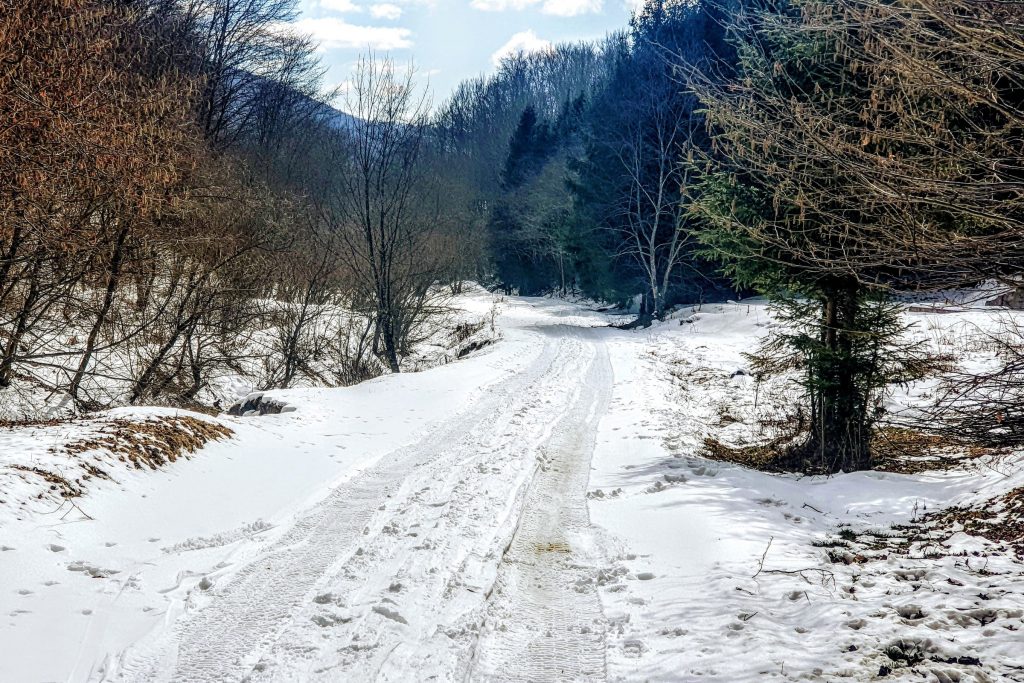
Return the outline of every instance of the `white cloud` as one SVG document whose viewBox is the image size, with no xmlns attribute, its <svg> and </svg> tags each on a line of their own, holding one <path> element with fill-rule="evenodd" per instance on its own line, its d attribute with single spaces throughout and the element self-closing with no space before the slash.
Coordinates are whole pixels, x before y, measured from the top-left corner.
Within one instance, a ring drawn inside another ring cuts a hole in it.
<svg viewBox="0 0 1024 683">
<path fill-rule="evenodd" d="M 370 7 L 370 14 L 375 18 L 391 20 L 396 20 L 400 18 L 403 12 L 402 8 L 394 4 L 385 3 L 375 4 Z"/>
<path fill-rule="evenodd" d="M 320 43 L 322 48 L 326 50 L 341 48 L 386 50 L 405 49 L 413 46 L 410 29 L 395 27 L 374 27 L 354 25 L 336 17 L 324 17 L 322 18 L 303 18 L 293 24 L 294 28 L 301 33 L 308 34 Z"/>
<path fill-rule="evenodd" d="M 551 45 L 550 41 L 538 37 L 532 29 L 514 34 L 508 41 L 492 54 L 492 63 L 496 66 L 500 65 L 501 60 L 509 56 L 517 54 L 524 54 L 542 51 L 550 49 Z"/>
<path fill-rule="evenodd" d="M 471 0 L 470 5 L 476 9 L 486 11 L 522 10 L 542 3 L 541 12 L 545 14 L 564 17 L 570 17 L 588 13 L 596 13 L 601 11 L 603 7 L 603 0 Z M 634 0 L 640 3 L 644 0 Z"/>
<path fill-rule="evenodd" d="M 471 6 L 476 9 L 486 11 L 522 10 L 540 1 L 541 0 L 471 0 Z"/>
<path fill-rule="evenodd" d="M 546 14 L 565 17 L 569 17 L 576 16 L 588 13 L 600 13 L 603 7 L 603 0 L 546 0 L 542 8 L 542 12 Z"/>
<path fill-rule="evenodd" d="M 342 13 L 357 12 L 361 11 L 361 8 L 353 3 L 352 0 L 319 0 L 319 5 L 321 9 L 334 12 Z"/>
</svg>

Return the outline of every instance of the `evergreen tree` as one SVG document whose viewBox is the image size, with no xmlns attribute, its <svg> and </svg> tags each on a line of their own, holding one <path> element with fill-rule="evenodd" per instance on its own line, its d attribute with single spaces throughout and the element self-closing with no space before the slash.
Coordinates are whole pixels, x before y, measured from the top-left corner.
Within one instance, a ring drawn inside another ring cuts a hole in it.
<svg viewBox="0 0 1024 683">
<path fill-rule="evenodd" d="M 876 143 L 859 137 L 864 110 L 872 100 L 872 85 L 854 60 L 846 60 L 834 33 L 807 29 L 799 3 L 765 1 L 757 10 L 737 15 L 731 26 L 740 72 L 726 88 L 705 80 L 695 82 L 706 104 L 720 158 L 709 159 L 696 209 L 704 222 L 700 237 L 706 255 L 723 263 L 725 272 L 740 285 L 755 288 L 772 296 L 793 331 L 774 337 L 766 350 L 795 354 L 804 370 L 803 384 L 809 400 L 809 438 L 794 447 L 792 455 L 827 471 L 864 469 L 869 466 L 871 427 L 881 414 L 880 391 L 893 381 L 909 378 L 919 367 L 915 350 L 896 346 L 901 329 L 897 309 L 886 301 L 896 271 L 910 262 L 912 255 L 883 242 L 882 236 L 895 229 L 890 216 L 843 172 L 840 151 L 851 145 L 866 147 Z M 807 125 L 813 110 L 815 126 Z M 767 359 L 762 369 L 777 363 Z"/>
</svg>

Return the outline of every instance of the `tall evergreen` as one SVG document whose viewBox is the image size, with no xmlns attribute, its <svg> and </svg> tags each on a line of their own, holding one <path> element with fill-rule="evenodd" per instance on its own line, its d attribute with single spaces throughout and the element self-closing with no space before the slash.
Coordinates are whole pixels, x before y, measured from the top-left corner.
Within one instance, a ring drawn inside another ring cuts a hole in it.
<svg viewBox="0 0 1024 683">
<path fill-rule="evenodd" d="M 872 427 L 881 414 L 881 390 L 893 381 L 909 377 L 917 366 L 915 350 L 896 346 L 901 330 L 897 309 L 887 301 L 899 255 L 875 238 L 891 228 L 890 217 L 846 177 L 829 148 L 839 151 L 850 144 L 864 148 L 877 143 L 863 138 L 861 120 L 872 97 L 871 83 L 854 60 L 847 60 L 833 33 L 805 28 L 801 4 L 766 0 L 759 7 L 734 19 L 731 34 L 738 56 L 738 74 L 726 89 L 698 79 L 720 156 L 708 159 L 696 208 L 703 226 L 699 236 L 705 255 L 722 263 L 726 272 L 738 285 L 755 288 L 774 298 L 790 331 L 773 336 L 761 361 L 761 370 L 792 366 L 779 358 L 789 354 L 804 371 L 802 383 L 808 397 L 807 438 L 793 447 L 792 455 L 827 471 L 864 469 L 869 465 Z"/>
</svg>

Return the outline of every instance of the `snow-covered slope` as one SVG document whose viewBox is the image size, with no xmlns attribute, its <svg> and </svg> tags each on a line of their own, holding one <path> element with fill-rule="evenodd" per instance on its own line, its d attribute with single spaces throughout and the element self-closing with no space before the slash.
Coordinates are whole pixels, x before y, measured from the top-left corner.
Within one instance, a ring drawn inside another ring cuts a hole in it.
<svg viewBox="0 0 1024 683">
<path fill-rule="evenodd" d="M 884 680 L 992 681 L 1024 679 L 1024 565 L 987 544 L 958 534 L 946 548 L 936 535 L 933 548 L 914 546 L 909 554 L 881 550 L 876 561 L 830 562 L 828 547 L 842 530 L 900 536 L 891 528 L 943 507 L 979 502 L 1024 485 L 1024 460 L 1018 455 L 999 462 L 982 461 L 967 469 L 909 475 L 874 471 L 815 478 L 768 474 L 697 457 L 706 434 L 729 435 L 737 444 L 757 437 L 751 416 L 771 412 L 773 386 L 761 387 L 760 408 L 743 358 L 774 323 L 763 300 L 711 306 L 645 332 L 609 344 L 616 380 L 611 410 L 601 424 L 590 485 L 592 518 L 616 539 L 610 580 L 600 591 L 609 628 L 609 677 L 614 680 L 743 681 L 768 680 L 873 680 L 882 671 Z M 943 315 L 908 314 L 912 335 L 936 339 L 937 351 L 956 353 L 963 363 L 984 364 L 987 351 L 969 352 L 968 334 L 994 328 L 996 312 L 975 310 Z M 930 380 L 890 398 L 893 410 L 926 395 Z M 913 667 L 888 655 L 892 648 L 921 654 L 922 661 Z"/>
<path fill-rule="evenodd" d="M 90 480 L 75 508 L 58 510 L 47 495 L 24 506 L 0 503 L 0 681 L 73 680 L 395 680 L 869 680 L 887 666 L 893 679 L 1010 680 L 1024 672 L 1022 566 L 1002 555 L 987 559 L 969 554 L 987 547 L 975 539 L 956 539 L 968 555 L 832 563 L 815 543 L 834 536 L 842 525 L 881 530 L 939 506 L 980 499 L 1024 484 L 1018 464 L 910 476 L 875 472 L 820 479 L 770 475 L 700 458 L 697 453 L 709 428 L 721 429 L 723 409 L 731 409 L 730 435 L 743 440 L 757 411 L 749 376 L 735 373 L 772 321 L 762 302 L 706 307 L 696 314 L 633 333 L 605 327 L 611 319 L 570 303 L 512 298 L 500 304 L 501 341 L 460 361 L 418 373 L 387 376 L 345 389 L 300 389 L 271 393 L 296 410 L 278 415 L 215 419 L 234 433 L 163 469 L 111 468 L 111 480 Z M 13 461 L 61 466 L 50 448 L 78 435 L 68 426 L 0 430 L 0 466 Z M 915 667 L 898 665 L 885 651 L 894 645 L 925 654 Z M 939 340 L 956 316 L 943 316 L 923 331 Z M 479 291 L 463 301 L 483 314 L 494 302 Z M 138 419 L 153 412 L 127 410 L 117 416 Z M 985 323 L 990 312 L 963 313 Z M 892 400 L 912 400 L 921 387 Z"/>
</svg>

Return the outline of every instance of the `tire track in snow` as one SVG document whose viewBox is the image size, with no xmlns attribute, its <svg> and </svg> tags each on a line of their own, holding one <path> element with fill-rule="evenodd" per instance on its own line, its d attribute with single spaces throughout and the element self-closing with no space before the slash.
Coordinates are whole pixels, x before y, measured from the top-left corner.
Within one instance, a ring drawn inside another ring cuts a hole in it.
<svg viewBox="0 0 1024 683">
<path fill-rule="evenodd" d="M 97 673 L 102 680 L 227 681 L 259 676 L 262 658 L 311 602 L 326 578 L 346 571 L 370 529 L 383 529 L 382 511 L 387 509 L 389 499 L 399 494 L 411 473 L 432 463 L 452 451 L 446 445 L 465 438 L 471 425 L 485 430 L 524 409 L 531 391 L 556 375 L 564 383 L 572 380 L 557 371 L 579 356 L 582 345 L 570 338 L 556 336 L 546 339 L 544 349 L 534 361 L 510 378 L 500 381 L 474 406 L 437 427 L 416 444 L 383 457 L 376 466 L 343 485 L 298 520 L 287 533 L 264 554 L 236 573 L 224 587 L 213 591 L 211 603 L 180 620 L 175 626 L 130 650 Z M 373 610 L 381 618 L 389 619 L 386 608 Z"/>
<path fill-rule="evenodd" d="M 563 328 L 555 333 L 560 349 L 549 370 L 502 410 L 477 424 L 464 424 L 453 438 L 435 446 L 440 450 L 428 465 L 412 473 L 386 505 L 387 510 L 361 544 L 362 551 L 321 584 L 322 591 L 267 654 L 252 680 L 456 680 L 465 676 L 484 611 L 486 591 L 493 583 L 504 547 L 508 545 L 525 490 L 541 449 L 564 414 L 572 409 L 575 386 L 595 358 L 593 346 Z"/>
<path fill-rule="evenodd" d="M 478 642 L 468 681 L 575 681 L 606 679 L 606 625 L 594 577 L 603 563 L 590 523 L 586 495 L 598 421 L 608 406 L 612 384 L 610 364 L 603 345 L 596 345 L 599 354 L 576 386 L 577 393 L 570 410 L 557 425 L 547 446 L 546 459 L 529 488 L 515 535 L 503 557 L 489 602 L 484 630 Z"/>
</svg>

